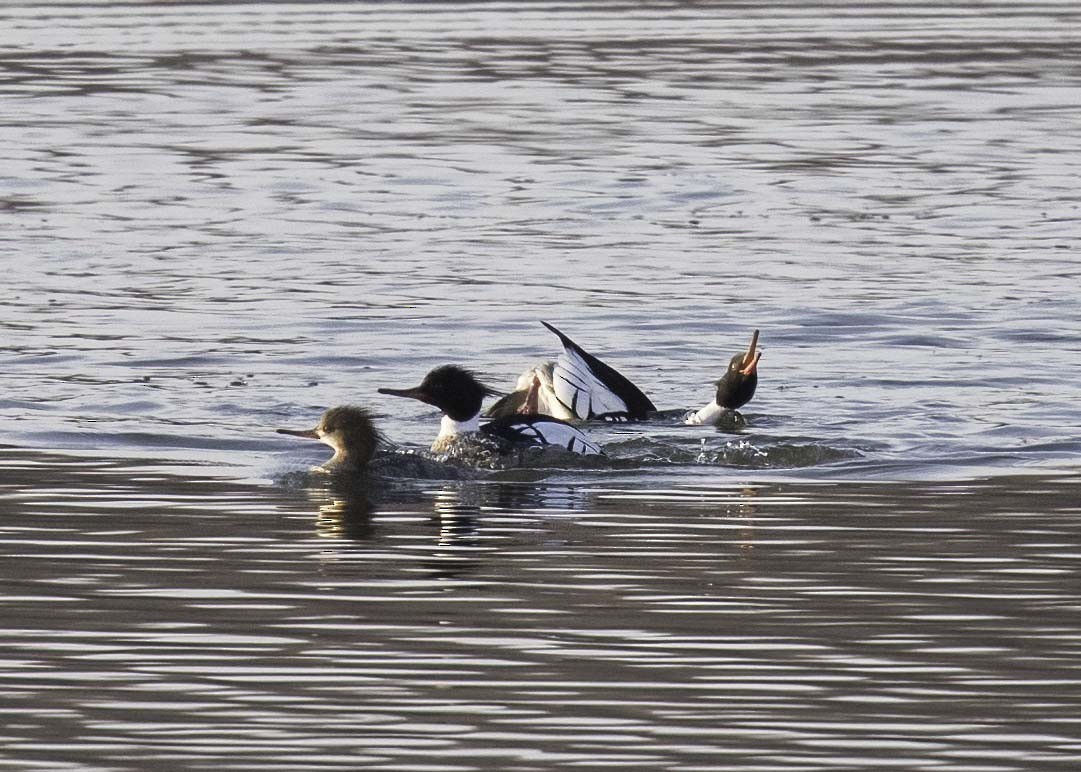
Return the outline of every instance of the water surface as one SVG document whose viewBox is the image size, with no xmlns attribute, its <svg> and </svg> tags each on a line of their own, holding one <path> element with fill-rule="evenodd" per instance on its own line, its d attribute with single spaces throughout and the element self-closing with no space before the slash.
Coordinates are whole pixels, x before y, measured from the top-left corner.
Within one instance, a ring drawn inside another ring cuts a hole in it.
<svg viewBox="0 0 1081 772">
<path fill-rule="evenodd" d="M 1081 172 L 1081 13 L 1074 3 L 484 4 L 13 2 L 0 9 L 0 251 L 7 274 L 0 297 L 0 541 L 5 629 L 0 636 L 0 767 L 55 770 L 436 769 L 1075 770 L 1080 756 L 1077 479 L 1081 338 L 1076 180 Z M 352 401 L 372 408 L 385 434 L 407 450 L 430 443 L 438 418 L 429 408 L 377 395 L 377 387 L 413 385 L 435 364 L 463 362 L 504 390 L 522 369 L 557 352 L 544 318 L 635 380 L 662 409 L 698 408 L 753 328 L 762 329 L 761 385 L 740 432 L 675 425 L 592 427 L 611 459 L 598 466 L 442 475 L 403 459 L 396 479 L 339 488 L 303 472 L 326 453 L 272 433 L 274 427 L 312 425 L 325 407 Z"/>
<path fill-rule="evenodd" d="M 562 766 L 628 769 L 1072 769 L 1081 743 L 1077 570 L 1081 522 L 1077 477 L 1000 478 L 976 483 L 770 483 L 647 490 L 574 477 L 542 484 L 474 483 L 384 486 L 375 507 L 364 491 L 252 487 L 193 475 L 171 477 L 127 463 L 53 458 L 8 450 L 2 503 L 7 625 L 0 637 L 6 727 L 3 759 L 16 768 L 71 769 L 548 769 Z"/>
</svg>

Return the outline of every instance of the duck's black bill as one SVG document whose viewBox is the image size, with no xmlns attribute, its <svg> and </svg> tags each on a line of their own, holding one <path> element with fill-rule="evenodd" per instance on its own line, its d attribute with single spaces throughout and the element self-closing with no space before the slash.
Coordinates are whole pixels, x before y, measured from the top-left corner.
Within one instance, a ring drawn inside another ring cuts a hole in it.
<svg viewBox="0 0 1081 772">
<path fill-rule="evenodd" d="M 318 440 L 319 435 L 316 429 L 304 430 L 278 429 L 277 428 L 276 433 L 299 437 Z"/>
</svg>

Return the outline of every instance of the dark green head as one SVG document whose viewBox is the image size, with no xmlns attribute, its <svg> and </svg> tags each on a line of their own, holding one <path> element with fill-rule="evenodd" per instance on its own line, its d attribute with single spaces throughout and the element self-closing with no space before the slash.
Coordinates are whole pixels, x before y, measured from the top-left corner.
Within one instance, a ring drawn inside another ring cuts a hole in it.
<svg viewBox="0 0 1081 772">
<path fill-rule="evenodd" d="M 759 331 L 755 329 L 748 350 L 731 357 L 726 373 L 717 382 L 716 401 L 719 406 L 735 411 L 750 401 L 755 392 L 758 380 L 757 369 L 761 354 L 757 349 Z"/>
<path fill-rule="evenodd" d="M 474 373 L 456 365 L 444 365 L 431 370 L 418 386 L 405 389 L 379 388 L 379 393 L 415 399 L 438 408 L 445 414 L 455 421 L 466 421 L 478 415 L 485 397 L 495 393 L 479 381 Z"/>
</svg>

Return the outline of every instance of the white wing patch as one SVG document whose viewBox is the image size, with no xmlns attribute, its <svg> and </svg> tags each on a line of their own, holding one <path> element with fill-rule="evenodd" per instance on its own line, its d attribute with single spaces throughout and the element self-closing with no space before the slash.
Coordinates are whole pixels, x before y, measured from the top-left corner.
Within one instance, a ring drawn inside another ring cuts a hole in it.
<svg viewBox="0 0 1081 772">
<path fill-rule="evenodd" d="M 574 415 L 583 420 L 609 413 L 628 413 L 628 407 L 624 401 L 615 394 L 596 377 L 586 362 L 575 351 L 565 348 L 563 353 L 559 356 L 552 374 L 553 388 L 556 396 Z"/>
</svg>

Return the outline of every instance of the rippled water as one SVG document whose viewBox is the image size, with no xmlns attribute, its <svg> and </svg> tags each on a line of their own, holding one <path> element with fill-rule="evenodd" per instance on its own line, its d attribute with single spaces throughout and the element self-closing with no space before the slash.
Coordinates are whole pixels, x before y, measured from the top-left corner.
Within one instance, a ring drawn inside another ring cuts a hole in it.
<svg viewBox="0 0 1081 772">
<path fill-rule="evenodd" d="M 1081 752 L 1081 647 L 1076 576 L 1081 530 L 1078 478 L 1006 478 L 974 483 L 870 484 L 772 483 L 645 490 L 576 478 L 557 484 L 469 483 L 381 489 L 376 510 L 363 491 L 249 486 L 202 477 L 171 478 L 135 465 L 4 452 L 5 626 L 1 634 L 5 729 L 0 760 L 21 769 L 547 769 L 568 767 L 634 769 L 1074 769 Z"/>
<path fill-rule="evenodd" d="M 0 7 L 0 249 L 6 274 L 1 300 L 0 531 L 5 629 L 0 635 L 0 765 L 16 769 L 505 769 L 514 768 L 1075 770 L 1080 756 L 1077 490 L 1081 321 L 1077 178 L 1081 172 L 1081 11 L 1074 3 L 680 4 L 206 4 L 15 2 Z M 631 377 L 663 408 L 696 408 L 754 327 L 762 330 L 761 384 L 740 432 L 662 424 L 593 428 L 610 460 L 590 467 L 514 470 L 462 481 L 401 459 L 397 478 L 341 489 L 302 473 L 327 454 L 272 433 L 277 426 L 309 426 L 329 404 L 364 403 L 398 445 L 426 446 L 437 429 L 433 411 L 376 394 L 376 387 L 412 385 L 434 364 L 467 363 L 500 389 L 558 345 L 538 319 L 547 319 Z"/>
</svg>

